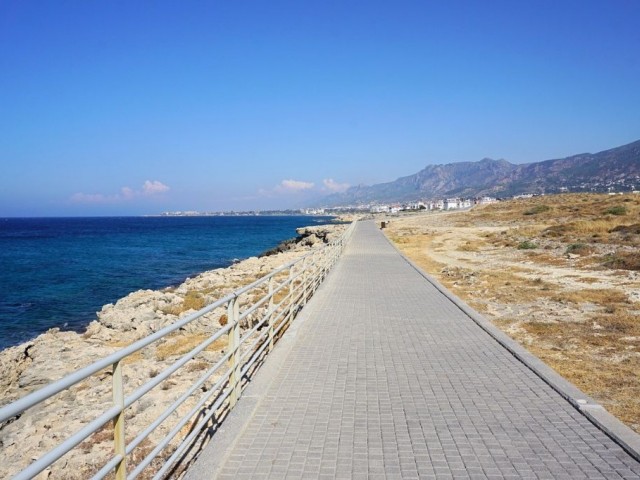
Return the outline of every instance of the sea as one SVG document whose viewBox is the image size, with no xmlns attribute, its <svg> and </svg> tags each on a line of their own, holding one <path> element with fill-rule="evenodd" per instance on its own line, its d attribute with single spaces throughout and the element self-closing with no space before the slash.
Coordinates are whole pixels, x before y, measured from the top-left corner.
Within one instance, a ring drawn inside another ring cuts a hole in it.
<svg viewBox="0 0 640 480">
<path fill-rule="evenodd" d="M 332 217 L 282 216 L 163 216 L 159 217 L 41 218 L 0 218 L 0 349 L 21 343 L 55 327 L 65 330 L 83 331 L 104 304 L 113 303 L 130 292 L 142 289 L 159 289 L 177 284 L 204 271 L 228 266 L 237 261 L 260 254 L 285 240 L 296 236 L 296 228 L 329 222 Z"/>
</svg>

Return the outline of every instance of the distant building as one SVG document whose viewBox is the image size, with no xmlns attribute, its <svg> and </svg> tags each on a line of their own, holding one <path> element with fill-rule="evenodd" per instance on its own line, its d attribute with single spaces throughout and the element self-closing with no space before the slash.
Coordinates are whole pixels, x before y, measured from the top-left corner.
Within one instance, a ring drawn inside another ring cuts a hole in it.
<svg viewBox="0 0 640 480">
<path fill-rule="evenodd" d="M 325 213 L 325 209 L 321 208 L 317 208 L 319 209 L 301 209 L 300 212 L 307 215 L 324 215 Z"/>
<path fill-rule="evenodd" d="M 373 213 L 389 213 L 390 209 L 391 208 L 387 205 L 372 205 L 370 208 L 370 212 Z"/>
<path fill-rule="evenodd" d="M 429 205 L 429 210 L 442 210 L 445 208 L 445 204 L 444 200 L 438 200 L 434 202 L 431 202 Z"/>
<path fill-rule="evenodd" d="M 444 209 L 447 210 L 458 209 L 459 207 L 459 200 L 456 198 L 450 198 L 445 200 L 444 205 Z"/>
</svg>

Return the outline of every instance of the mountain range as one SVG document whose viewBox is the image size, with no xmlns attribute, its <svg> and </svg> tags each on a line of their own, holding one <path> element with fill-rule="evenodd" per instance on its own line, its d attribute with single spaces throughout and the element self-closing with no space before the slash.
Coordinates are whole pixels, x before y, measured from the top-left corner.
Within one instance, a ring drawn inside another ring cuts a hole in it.
<svg viewBox="0 0 640 480">
<path fill-rule="evenodd" d="M 640 188 L 640 140 L 629 144 L 594 154 L 585 153 L 563 158 L 524 164 L 513 164 L 505 160 L 484 159 L 476 162 L 462 162 L 427 166 L 417 173 L 389 182 L 368 186 L 364 185 L 354 186 L 341 193 L 336 193 L 323 198 L 315 205 L 326 207 L 374 203 L 406 202 L 456 197 L 475 198 L 484 196 L 507 197 L 522 194 L 547 194 L 565 192 L 590 191 L 598 192 L 634 190 Z"/>
</svg>

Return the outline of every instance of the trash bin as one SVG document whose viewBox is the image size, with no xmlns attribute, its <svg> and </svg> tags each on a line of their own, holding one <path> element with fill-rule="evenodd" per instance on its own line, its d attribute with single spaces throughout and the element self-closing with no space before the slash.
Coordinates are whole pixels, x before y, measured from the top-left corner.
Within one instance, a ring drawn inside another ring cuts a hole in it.
<svg viewBox="0 0 640 480">
<path fill-rule="evenodd" d="M 386 227 L 386 223 L 387 222 L 383 221 L 381 223 L 381 229 L 384 229 Z"/>
</svg>

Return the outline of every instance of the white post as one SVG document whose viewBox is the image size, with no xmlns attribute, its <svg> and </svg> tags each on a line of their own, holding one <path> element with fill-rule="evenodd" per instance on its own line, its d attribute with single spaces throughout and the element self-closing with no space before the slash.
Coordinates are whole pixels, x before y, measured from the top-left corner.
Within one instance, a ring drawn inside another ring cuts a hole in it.
<svg viewBox="0 0 640 480">
<path fill-rule="evenodd" d="M 126 448 L 125 429 L 124 422 L 125 418 L 124 405 L 124 394 L 122 368 L 122 360 L 113 364 L 112 386 L 113 396 L 113 400 L 114 406 L 118 406 L 121 410 L 113 420 L 114 430 L 114 449 L 116 455 L 120 455 L 122 459 L 115 468 L 115 480 L 126 480 Z"/>
<path fill-rule="evenodd" d="M 229 404 L 230 408 L 234 407 L 238 400 L 240 395 L 241 382 L 240 373 L 240 327 L 238 319 L 239 315 L 238 298 L 231 299 L 228 305 L 228 318 L 232 326 L 228 333 L 229 350 L 231 353 L 229 360 L 229 365 L 231 372 L 229 379 L 229 389 L 230 387 Z"/>
<path fill-rule="evenodd" d="M 273 297 L 274 293 L 274 277 L 272 276 L 269 280 L 268 290 L 269 292 L 269 301 L 268 305 L 269 319 L 269 344 L 268 351 L 271 352 L 273 348 L 274 344 L 274 322 L 273 324 L 274 314 L 273 309 L 274 305 L 274 301 Z"/>
<path fill-rule="evenodd" d="M 306 306 L 307 300 L 307 290 L 308 268 L 308 259 L 313 257 L 305 257 L 303 261 L 303 265 L 302 286 L 303 291 L 302 300 L 302 304 Z"/>
<path fill-rule="evenodd" d="M 290 323 L 293 317 L 294 312 L 297 308 L 298 304 L 295 300 L 294 285 L 294 265 L 292 265 L 290 269 L 289 276 L 289 302 L 287 320 Z"/>
</svg>

